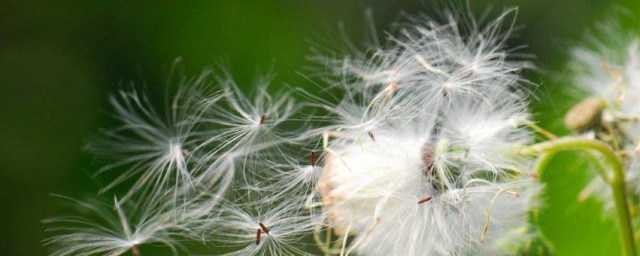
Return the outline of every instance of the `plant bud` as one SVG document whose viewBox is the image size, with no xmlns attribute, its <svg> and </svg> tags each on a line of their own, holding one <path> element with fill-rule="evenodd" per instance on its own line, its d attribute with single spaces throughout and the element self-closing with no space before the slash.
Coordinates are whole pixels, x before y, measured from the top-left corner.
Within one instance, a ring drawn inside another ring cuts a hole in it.
<svg viewBox="0 0 640 256">
<path fill-rule="evenodd" d="M 603 102 L 599 98 L 593 97 L 589 97 L 574 105 L 566 115 L 564 121 L 565 126 L 569 129 L 576 132 L 583 132 L 590 129 L 594 128 L 600 125 L 602 116 Z"/>
</svg>

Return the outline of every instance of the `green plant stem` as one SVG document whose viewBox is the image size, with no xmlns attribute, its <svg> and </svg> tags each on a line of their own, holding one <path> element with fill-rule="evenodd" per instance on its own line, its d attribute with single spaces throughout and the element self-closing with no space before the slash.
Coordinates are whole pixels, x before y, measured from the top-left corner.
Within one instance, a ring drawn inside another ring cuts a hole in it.
<svg viewBox="0 0 640 256">
<path fill-rule="evenodd" d="M 542 174 L 540 171 L 545 169 L 548 164 L 550 163 L 553 158 L 554 154 L 550 153 L 543 153 L 538 159 L 536 165 L 537 169 L 537 173 L 540 177 Z M 536 226 L 536 231 L 542 243 L 551 253 L 555 250 L 553 245 L 547 237 L 542 231 L 539 226 Z M 540 212 L 538 207 L 531 211 L 531 221 L 538 225 L 539 222 L 539 216 Z M 540 197 L 540 195 L 537 196 Z"/>
<path fill-rule="evenodd" d="M 538 160 L 536 164 L 536 173 L 540 176 L 542 176 L 544 171 L 555 155 L 555 153 L 541 153 L 543 154 L 538 157 Z"/>
<path fill-rule="evenodd" d="M 544 142 L 533 145 L 523 150 L 524 154 L 543 154 L 538 163 L 537 170 L 540 176 L 553 156 L 560 151 L 571 150 L 579 150 L 596 151 L 603 155 L 609 163 L 613 172 L 609 174 L 600 171 L 600 173 L 611 188 L 613 192 L 613 198 L 616 206 L 616 210 L 619 223 L 619 228 L 623 246 L 624 255 L 631 256 L 637 255 L 635 242 L 625 185 L 625 179 L 622 164 L 620 159 L 609 145 L 600 141 L 578 137 L 567 137 Z"/>
</svg>

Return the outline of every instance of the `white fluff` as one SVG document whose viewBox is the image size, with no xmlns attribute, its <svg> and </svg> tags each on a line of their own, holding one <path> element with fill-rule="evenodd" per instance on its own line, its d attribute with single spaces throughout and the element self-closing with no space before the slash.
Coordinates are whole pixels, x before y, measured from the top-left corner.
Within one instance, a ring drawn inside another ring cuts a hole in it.
<svg viewBox="0 0 640 256">
<path fill-rule="evenodd" d="M 258 255 L 262 256 L 273 255 L 305 255 L 304 244 L 300 239 L 313 232 L 319 220 L 310 212 L 304 208 L 303 202 L 297 202 L 293 200 L 278 204 L 253 204 L 247 197 L 243 197 L 241 201 L 227 202 L 220 207 L 214 215 L 210 223 L 209 236 L 215 245 L 222 247 L 228 247 L 232 251 L 223 255 Z"/>
<path fill-rule="evenodd" d="M 168 247 L 176 255 L 181 251 L 185 251 L 183 242 L 188 239 L 198 239 L 198 224 L 210 213 L 213 206 L 217 203 L 218 199 L 213 197 L 196 196 L 179 205 L 169 201 L 161 204 L 156 201 L 144 201 L 119 203 L 117 199 L 111 204 L 94 201 L 83 202 L 66 197 L 62 198 L 72 201 L 78 209 L 78 214 L 51 218 L 44 221 L 50 226 L 47 231 L 55 234 L 44 242 L 48 245 L 56 245 L 50 255 L 74 255 L 83 256 L 98 255 L 118 256 L 132 250 L 140 250 L 139 246 L 147 244 L 160 244 Z"/>
<path fill-rule="evenodd" d="M 66 223 L 48 243 L 56 246 L 54 254 L 119 255 L 141 244 L 164 243 L 177 253 L 182 239 L 201 240 L 208 246 L 221 247 L 226 255 L 307 255 L 306 245 L 301 240 L 323 231 L 333 231 L 341 236 L 341 252 L 365 255 L 513 255 L 529 236 L 527 212 L 536 205 L 532 200 L 541 187 L 529 174 L 530 160 L 517 152 L 532 141 L 523 125 L 529 122 L 523 80 L 519 73 L 526 63 L 509 59 L 506 39 L 512 29 L 515 9 L 507 9 L 495 19 L 479 25 L 475 19 L 448 12 L 443 23 L 427 18 L 409 19 L 397 36 L 389 36 L 387 46 L 377 46 L 362 53 L 339 59 L 324 58 L 337 79 L 326 86 L 338 92 L 336 102 L 308 93 L 317 103 L 297 104 L 287 91 L 273 94 L 268 92 L 269 79 L 259 80 L 253 94 L 243 93 L 229 75 L 211 76 L 207 73 L 194 80 L 185 80 L 169 108 L 167 119 L 155 112 L 143 96 L 127 91 L 112 100 L 122 126 L 106 133 L 107 138 L 93 148 L 114 161 L 100 172 L 126 167 L 120 176 L 106 187 L 104 192 L 134 179 L 133 185 L 112 211 L 96 208 L 95 212 L 106 221 L 106 226 L 83 217 L 59 218 L 55 223 Z M 123 203 L 144 202 L 138 215 L 129 216 Z M 322 116 L 299 112 L 308 110 L 329 114 Z M 219 93 L 210 93 L 203 87 L 213 85 Z"/>
<path fill-rule="evenodd" d="M 100 191 L 105 192 L 129 180 L 136 180 L 133 185 L 120 200 L 125 201 L 135 194 L 139 198 L 150 200 L 163 196 L 168 190 L 173 190 L 174 198 L 179 197 L 184 191 L 184 187 L 193 187 L 193 174 L 189 166 L 189 161 L 192 151 L 198 146 L 197 129 L 200 123 L 204 103 L 212 104 L 219 99 L 219 93 L 210 92 L 206 87 L 210 85 L 209 72 L 206 72 L 192 80 L 184 79 L 179 82 L 179 88 L 177 93 L 168 104 L 165 112 L 158 112 L 145 95 L 134 91 L 120 91 L 118 95 L 111 97 L 110 101 L 117 113 L 116 118 L 120 122 L 120 126 L 110 130 L 105 130 L 104 137 L 89 145 L 89 149 L 111 162 L 100 169 L 96 175 L 125 169 L 118 176 Z"/>
<path fill-rule="evenodd" d="M 598 31 L 605 31 L 601 33 L 593 33 L 583 45 L 572 49 L 572 59 L 569 65 L 574 83 L 590 95 L 598 98 L 607 103 L 603 110 L 603 122 L 615 127 L 616 131 L 615 140 L 619 151 L 625 153 L 627 157 L 624 166 L 628 190 L 634 195 L 640 195 L 640 173 L 637 168 L 640 164 L 640 103 L 640 50 L 640 37 L 624 30 L 620 24 L 612 20 L 598 25 Z M 614 209 L 614 204 L 611 198 L 612 191 L 603 179 L 598 174 L 585 189 L 581 195 L 583 199 L 587 196 L 592 195 L 601 200 L 611 214 Z M 596 131 L 595 136 L 601 135 Z M 599 165 L 593 168 L 601 168 Z"/>
<path fill-rule="evenodd" d="M 402 37 L 390 38 L 391 46 L 376 49 L 371 57 L 362 55 L 360 60 L 349 59 L 343 67 L 354 72 L 356 81 L 341 83 L 346 96 L 337 106 L 326 105 L 336 117 L 335 125 L 326 126 L 325 137 L 328 148 L 320 189 L 330 225 L 341 235 L 351 235 L 354 239 L 346 249 L 361 255 L 458 255 L 462 254 L 511 255 L 517 250 L 517 244 L 527 239 L 527 213 L 534 205 L 533 198 L 539 189 L 536 181 L 528 177 L 529 160 L 517 153 L 519 149 L 532 141 L 529 133 L 522 125 L 529 122 L 518 73 L 523 66 L 521 62 L 507 62 L 504 35 L 499 32 L 506 18 L 514 10 L 508 10 L 483 29 L 472 26 L 470 34 L 461 34 L 462 29 L 452 15 L 445 24 L 417 19 L 402 31 Z"/>
</svg>

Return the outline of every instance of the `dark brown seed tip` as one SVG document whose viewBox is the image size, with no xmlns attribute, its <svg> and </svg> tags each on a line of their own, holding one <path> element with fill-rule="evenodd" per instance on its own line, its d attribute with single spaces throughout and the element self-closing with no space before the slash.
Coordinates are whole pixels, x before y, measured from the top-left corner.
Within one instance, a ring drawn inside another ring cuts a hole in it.
<svg viewBox="0 0 640 256">
<path fill-rule="evenodd" d="M 315 167 L 316 161 L 316 153 L 315 151 L 311 151 L 311 160 L 310 162 L 312 167 Z"/>
<path fill-rule="evenodd" d="M 376 140 L 374 134 L 370 131 L 368 131 L 368 135 L 372 141 L 376 142 Z"/>
<path fill-rule="evenodd" d="M 258 228 L 256 234 L 256 245 L 259 245 L 261 237 L 261 229 Z"/>
<path fill-rule="evenodd" d="M 263 223 L 259 223 L 259 224 L 263 231 L 267 234 L 269 234 L 269 230 Z"/>
<path fill-rule="evenodd" d="M 262 124 L 260 125 L 264 124 L 265 120 L 265 115 L 264 114 L 260 116 L 260 119 L 259 124 Z"/>
<path fill-rule="evenodd" d="M 420 204 L 430 201 L 432 198 L 432 196 L 428 196 L 426 197 L 425 197 L 419 200 L 418 203 L 419 204 Z"/>
</svg>

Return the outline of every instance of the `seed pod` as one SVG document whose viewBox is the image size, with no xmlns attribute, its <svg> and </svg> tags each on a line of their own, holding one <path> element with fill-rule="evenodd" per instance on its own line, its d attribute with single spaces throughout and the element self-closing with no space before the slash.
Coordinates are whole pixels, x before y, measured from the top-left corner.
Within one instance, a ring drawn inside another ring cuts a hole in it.
<svg viewBox="0 0 640 256">
<path fill-rule="evenodd" d="M 596 128 L 600 125 L 602 116 L 603 108 L 603 102 L 599 98 L 593 97 L 589 97 L 574 105 L 566 115 L 564 121 L 565 126 L 569 129 L 576 132 L 580 133 L 590 129 Z"/>
</svg>

